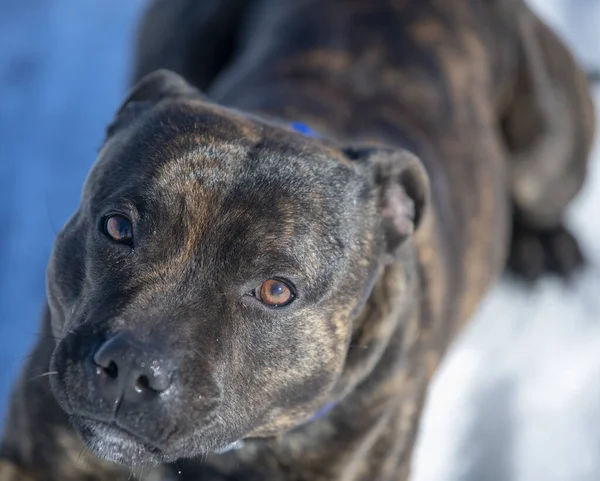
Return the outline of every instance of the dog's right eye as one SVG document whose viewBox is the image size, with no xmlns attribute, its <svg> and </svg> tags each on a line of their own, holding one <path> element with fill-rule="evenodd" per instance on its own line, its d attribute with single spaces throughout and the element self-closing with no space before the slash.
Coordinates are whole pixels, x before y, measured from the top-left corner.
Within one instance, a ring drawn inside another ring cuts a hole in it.
<svg viewBox="0 0 600 481">
<path fill-rule="evenodd" d="M 283 307 L 291 303 L 294 299 L 295 295 L 290 286 L 284 281 L 277 279 L 268 279 L 255 289 L 254 293 L 255 297 L 261 301 L 264 304 L 271 307 Z"/>
<path fill-rule="evenodd" d="M 133 240 L 133 234 L 131 221 L 122 215 L 112 215 L 105 218 L 103 224 L 103 228 L 104 234 L 114 241 L 123 244 L 131 244 Z"/>
</svg>

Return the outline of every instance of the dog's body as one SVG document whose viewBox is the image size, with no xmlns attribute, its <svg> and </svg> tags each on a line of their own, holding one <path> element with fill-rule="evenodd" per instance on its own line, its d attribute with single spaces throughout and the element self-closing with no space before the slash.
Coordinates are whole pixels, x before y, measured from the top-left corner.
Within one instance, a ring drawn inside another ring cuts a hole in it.
<svg viewBox="0 0 600 481">
<path fill-rule="evenodd" d="M 131 447 L 131 458 L 119 457 L 107 434 L 90 434 L 77 416 L 108 416 L 105 405 L 92 399 L 103 392 L 73 370 L 84 328 L 97 313 L 99 296 L 117 313 L 102 319 L 102 332 L 132 331 L 139 338 L 155 340 L 157 331 L 169 339 L 169 348 L 188 353 L 188 338 L 205 350 L 184 373 L 198 382 L 214 376 L 222 428 L 189 438 L 184 449 L 165 436 L 165 449 L 153 458 L 170 462 L 193 455 L 202 457 L 178 463 L 183 479 L 288 480 L 399 480 L 408 478 L 410 457 L 428 384 L 445 350 L 509 259 L 509 234 L 513 223 L 511 266 L 527 276 L 549 270 L 567 273 L 579 261 L 577 246 L 562 225 L 565 207 L 582 185 L 593 129 L 593 113 L 585 77 L 563 46 L 519 0 L 303 0 L 204 2 L 166 0 L 153 3 L 142 26 L 135 88 L 108 132 L 108 139 L 85 189 L 81 209 L 61 234 L 49 270 L 49 304 L 41 337 L 16 393 L 1 453 L 15 464 L 0 466 L 2 481 L 126 480 L 130 471 L 86 455 L 64 412 L 70 412 L 79 432 L 96 453 L 128 465 L 144 464 L 146 453 Z M 229 313 L 201 302 L 190 282 L 224 286 L 204 271 L 229 250 L 208 250 L 240 228 L 228 246 L 237 252 L 236 269 L 219 268 L 234 279 L 258 249 L 270 249 L 273 238 L 292 242 L 307 283 L 323 282 L 322 291 L 298 289 L 299 314 L 280 314 L 295 326 L 274 320 L 254 332 L 252 322 L 209 324 L 197 333 L 198 305 L 202 305 L 202 319 L 229 319 Z M 145 267 L 92 246 L 89 233 L 78 241 L 95 205 L 112 192 L 129 192 L 166 206 L 150 244 L 137 250 Z M 126 407 L 112 414 L 145 439 L 159 439 L 167 429 L 181 432 L 181 420 L 194 426 L 208 408 L 190 397 L 178 408 L 175 428 L 144 404 L 134 422 Z M 126 276 L 119 292 L 103 287 L 111 278 L 99 268 L 99 253 L 147 280 L 138 284 Z M 177 329 L 143 325 L 132 312 L 154 312 L 156 302 L 177 313 Z M 281 227 L 262 227 L 260 189 L 272 192 L 267 200 L 280 206 Z M 145 76 L 158 68 L 174 69 L 220 104 L 259 116 L 253 117 L 208 104 L 184 81 L 166 72 Z M 289 133 L 274 120 L 258 120 L 265 117 L 309 124 L 324 140 Z M 197 169 L 208 172 L 202 186 L 218 185 L 217 194 L 199 193 L 183 181 Z M 171 252 L 161 230 L 166 220 L 184 240 L 182 250 Z M 232 157 L 241 152 L 254 163 L 240 171 L 218 158 L 221 147 Z M 258 226 L 239 228 L 242 217 L 218 230 L 236 204 Z M 238 179 L 245 179 L 232 198 L 215 200 Z M 187 159 L 193 142 L 200 145 L 194 155 L 214 159 L 205 164 Z M 204 209 L 221 203 L 228 206 L 215 220 Z M 367 182 L 362 171 L 373 165 L 377 173 Z M 29 380 L 50 369 L 61 374 Z M 179 268 L 155 265 L 163 257 Z M 45 396 L 50 382 L 58 402 Z M 219 455 L 227 443 L 242 440 Z M 67 338 L 56 348 L 53 337 Z M 286 184 L 285 197 L 276 193 Z"/>
</svg>

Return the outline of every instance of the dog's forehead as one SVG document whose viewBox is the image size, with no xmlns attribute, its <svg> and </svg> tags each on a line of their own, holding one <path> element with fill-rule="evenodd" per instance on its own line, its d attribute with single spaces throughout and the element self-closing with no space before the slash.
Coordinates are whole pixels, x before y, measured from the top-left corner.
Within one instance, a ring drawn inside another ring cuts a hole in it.
<svg viewBox="0 0 600 481">
<path fill-rule="evenodd" d="M 327 189 L 331 187 L 330 178 L 346 177 L 356 173 L 356 166 L 345 157 L 339 149 L 329 143 L 306 137 L 282 125 L 266 122 L 257 118 L 202 101 L 187 100 L 167 102 L 152 109 L 135 122 L 118 139 L 116 149 L 108 148 L 103 157 L 111 157 L 110 162 L 118 165 L 118 171 L 134 171 L 136 178 L 144 177 L 144 181 L 156 185 L 175 186 L 187 184 L 202 185 L 206 188 L 231 185 L 241 178 L 252 174 L 282 181 L 308 182 L 316 189 L 320 185 Z"/>
<path fill-rule="evenodd" d="M 87 183 L 95 189 L 89 197 L 93 202 L 109 204 L 113 200 L 119 202 L 121 197 L 135 197 L 152 218 L 171 219 L 189 227 L 189 248 L 194 248 L 193 239 L 199 239 L 219 225 L 253 226 L 252 232 L 260 233 L 280 231 L 297 238 L 309 223 L 325 227 L 335 233 L 352 210 L 352 197 L 356 197 L 363 183 L 358 166 L 344 156 L 339 148 L 317 139 L 305 137 L 284 126 L 266 123 L 258 119 L 200 101 L 192 102 L 167 102 L 153 109 L 107 142 L 98 163 L 102 164 Z"/>
<path fill-rule="evenodd" d="M 335 199 L 336 203 L 343 203 L 348 194 L 355 191 L 359 182 L 358 167 L 342 154 L 341 150 L 329 142 L 303 136 L 282 124 L 268 123 L 254 117 L 202 101 L 168 101 L 151 109 L 108 141 L 97 162 L 105 168 L 97 168 L 87 184 L 96 189 L 91 198 L 104 199 L 125 194 L 167 201 L 178 198 L 180 202 L 208 205 L 233 197 L 228 194 L 236 190 L 235 200 L 247 200 L 259 194 L 263 200 L 267 192 L 275 199 L 303 198 L 305 204 L 311 200 Z"/>
</svg>

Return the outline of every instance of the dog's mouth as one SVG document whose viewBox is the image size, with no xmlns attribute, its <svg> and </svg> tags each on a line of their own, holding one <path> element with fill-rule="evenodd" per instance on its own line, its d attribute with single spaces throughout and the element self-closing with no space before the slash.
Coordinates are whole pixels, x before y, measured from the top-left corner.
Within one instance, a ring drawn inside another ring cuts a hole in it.
<svg viewBox="0 0 600 481">
<path fill-rule="evenodd" d="M 95 420 L 77 415 L 71 416 L 71 422 L 86 446 L 97 457 L 132 468 L 158 465 L 167 461 L 167 457 L 161 448 L 146 441 L 133 434 L 114 423 Z"/>
</svg>

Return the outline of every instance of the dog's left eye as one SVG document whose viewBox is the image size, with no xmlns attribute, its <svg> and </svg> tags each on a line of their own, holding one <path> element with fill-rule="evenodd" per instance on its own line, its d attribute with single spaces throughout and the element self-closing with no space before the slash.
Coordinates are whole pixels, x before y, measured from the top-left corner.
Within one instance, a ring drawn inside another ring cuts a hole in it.
<svg viewBox="0 0 600 481">
<path fill-rule="evenodd" d="M 133 235 L 131 221 L 122 215 L 113 215 L 104 219 L 103 228 L 104 233 L 111 239 L 116 242 L 124 244 L 131 244 L 133 240 Z"/>
<path fill-rule="evenodd" d="M 295 295 L 290 286 L 284 281 L 277 279 L 268 279 L 255 289 L 254 296 L 264 304 L 273 307 L 282 307 L 291 303 L 294 299 Z"/>
</svg>

